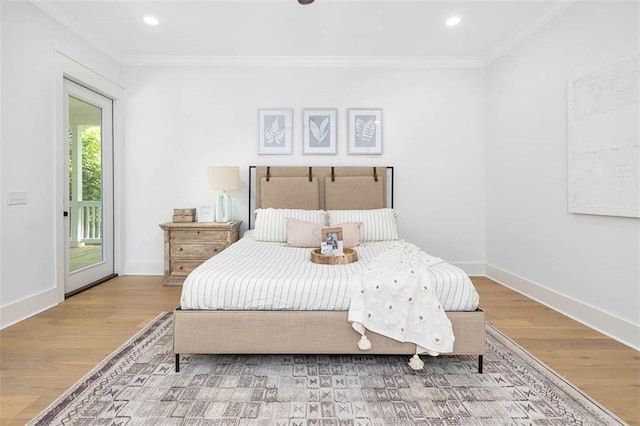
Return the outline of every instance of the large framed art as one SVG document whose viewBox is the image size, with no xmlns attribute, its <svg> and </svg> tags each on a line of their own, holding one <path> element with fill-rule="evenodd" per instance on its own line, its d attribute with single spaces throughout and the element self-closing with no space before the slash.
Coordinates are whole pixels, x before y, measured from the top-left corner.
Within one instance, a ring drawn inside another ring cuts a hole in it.
<svg viewBox="0 0 640 426">
<path fill-rule="evenodd" d="M 303 109 L 303 154 L 337 154 L 337 109 L 328 109 Z"/>
<path fill-rule="evenodd" d="M 382 109 L 348 109 L 348 154 L 382 154 Z"/>
<path fill-rule="evenodd" d="M 258 109 L 258 154 L 292 154 L 292 123 L 293 109 L 282 108 L 284 109 Z"/>
</svg>

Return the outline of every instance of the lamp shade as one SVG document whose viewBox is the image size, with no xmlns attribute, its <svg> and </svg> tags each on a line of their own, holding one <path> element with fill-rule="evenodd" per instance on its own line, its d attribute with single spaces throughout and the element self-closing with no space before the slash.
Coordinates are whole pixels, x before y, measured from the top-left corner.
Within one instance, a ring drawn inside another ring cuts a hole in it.
<svg viewBox="0 0 640 426">
<path fill-rule="evenodd" d="M 208 185 L 210 190 L 214 190 L 231 191 L 239 189 L 239 167 L 235 166 L 216 166 L 214 167 L 208 167 Z"/>
</svg>

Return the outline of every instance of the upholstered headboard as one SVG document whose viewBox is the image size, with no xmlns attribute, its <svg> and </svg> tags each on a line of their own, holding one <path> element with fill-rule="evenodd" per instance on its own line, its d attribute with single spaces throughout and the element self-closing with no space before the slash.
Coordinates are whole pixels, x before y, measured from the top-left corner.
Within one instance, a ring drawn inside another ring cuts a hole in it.
<svg viewBox="0 0 640 426">
<path fill-rule="evenodd" d="M 249 228 L 255 208 L 282 208 L 339 210 L 356 209 L 371 209 L 393 207 L 393 167 L 353 167 L 349 166 L 337 167 L 250 166 L 250 188 L 255 178 L 255 203 L 251 203 L 251 189 L 249 204 Z"/>
</svg>

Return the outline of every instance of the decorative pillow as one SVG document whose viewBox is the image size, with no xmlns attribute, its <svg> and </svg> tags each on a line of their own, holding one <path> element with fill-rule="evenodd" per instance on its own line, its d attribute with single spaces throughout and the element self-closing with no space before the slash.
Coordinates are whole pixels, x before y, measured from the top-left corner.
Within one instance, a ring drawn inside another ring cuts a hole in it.
<svg viewBox="0 0 640 426">
<path fill-rule="evenodd" d="M 323 226 L 326 224 L 326 212 L 322 210 L 281 209 L 269 208 L 265 209 L 256 209 L 255 232 L 254 236 L 257 241 L 280 242 L 287 242 L 287 228 L 285 218 L 291 218 L 319 224 Z"/>
<path fill-rule="evenodd" d="M 333 227 L 341 227 L 343 231 L 343 248 L 352 248 L 360 245 L 360 234 L 362 226 L 362 222 L 350 222 L 346 223 L 331 225 Z"/>
<path fill-rule="evenodd" d="M 294 247 L 315 248 L 319 248 L 321 245 L 321 231 L 324 226 L 323 224 L 308 222 L 292 218 L 286 218 L 287 240 L 287 245 Z"/>
<path fill-rule="evenodd" d="M 360 241 L 365 242 L 391 240 L 399 240 L 395 219 L 397 216 L 397 211 L 388 208 L 383 209 L 361 210 L 328 210 L 330 226 L 339 226 L 334 224 L 350 222 L 361 222 L 360 235 Z"/>
</svg>

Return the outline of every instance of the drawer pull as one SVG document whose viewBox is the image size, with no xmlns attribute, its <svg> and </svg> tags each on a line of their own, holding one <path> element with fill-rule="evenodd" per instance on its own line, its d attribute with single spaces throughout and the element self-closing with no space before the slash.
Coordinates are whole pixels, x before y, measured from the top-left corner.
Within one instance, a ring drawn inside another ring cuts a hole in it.
<svg viewBox="0 0 640 426">
<path fill-rule="evenodd" d="M 180 266 L 179 269 L 182 270 L 183 268 L 183 266 Z"/>
<path fill-rule="evenodd" d="M 183 251 L 183 249 L 184 248 L 180 247 L 179 251 Z"/>
</svg>

